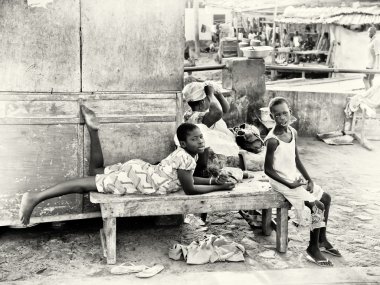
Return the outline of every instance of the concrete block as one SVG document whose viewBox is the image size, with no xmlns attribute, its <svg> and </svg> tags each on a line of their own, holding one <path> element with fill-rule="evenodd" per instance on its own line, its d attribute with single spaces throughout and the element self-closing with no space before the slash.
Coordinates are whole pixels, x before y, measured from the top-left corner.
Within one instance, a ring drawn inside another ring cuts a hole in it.
<svg viewBox="0 0 380 285">
<path fill-rule="evenodd" d="M 243 122 L 252 123 L 255 119 L 255 113 L 264 105 L 264 96 L 266 91 L 265 80 L 265 63 L 263 59 L 232 58 L 226 60 L 226 67 L 222 72 L 222 82 L 223 88 L 233 90 L 235 96 L 230 101 L 231 108 L 229 114 L 224 117 L 225 120 L 229 126 L 234 126 Z"/>
<path fill-rule="evenodd" d="M 265 85 L 265 64 L 263 59 L 232 58 L 226 60 L 226 68 L 222 72 L 222 80 L 223 88 L 228 89 L 234 90 L 238 98 L 245 96 L 251 101 L 258 99 L 264 95 L 266 90 Z"/>
</svg>

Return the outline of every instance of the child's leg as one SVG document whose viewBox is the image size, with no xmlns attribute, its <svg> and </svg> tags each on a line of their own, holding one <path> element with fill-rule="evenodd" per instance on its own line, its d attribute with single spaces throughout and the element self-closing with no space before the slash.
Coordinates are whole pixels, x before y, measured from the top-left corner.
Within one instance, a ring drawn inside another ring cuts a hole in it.
<svg viewBox="0 0 380 285">
<path fill-rule="evenodd" d="M 325 209 L 324 215 L 324 219 L 327 227 L 330 205 L 331 205 L 331 196 L 327 193 L 323 193 L 323 194 L 320 200 L 324 205 Z M 324 247 L 328 249 L 333 247 L 329 242 L 327 239 L 326 234 L 326 227 L 322 227 L 320 231 L 319 242 L 320 247 Z"/>
<path fill-rule="evenodd" d="M 103 174 L 104 172 L 104 160 L 102 151 L 99 137 L 98 132 L 98 130 L 91 130 L 88 128 L 89 129 L 90 139 L 90 153 L 89 170 L 89 174 L 90 176 L 94 176 L 97 174 Z"/>
<path fill-rule="evenodd" d="M 322 266 L 332 266 L 332 263 L 327 259 L 324 256 L 321 252 L 319 248 L 319 242 L 320 232 L 321 228 L 313 228 L 310 232 L 310 238 L 309 245 L 307 249 L 307 254 L 308 252 L 309 256 L 313 258 L 315 262 Z M 315 210 L 315 206 L 320 210 L 324 210 L 325 208 L 323 204 L 319 201 L 314 201 L 316 202 L 305 202 L 305 205 L 310 209 L 313 214 Z"/>
<path fill-rule="evenodd" d="M 81 111 L 83 115 L 90 137 L 90 153 L 89 172 L 90 176 L 94 176 L 97 174 L 104 174 L 104 160 L 99 137 L 98 133 L 99 129 L 99 123 L 97 118 L 94 112 L 83 105 L 81 105 Z"/>
<path fill-rule="evenodd" d="M 21 222 L 25 225 L 29 224 L 30 217 L 35 206 L 44 200 L 68 194 L 77 193 L 85 193 L 97 190 L 95 181 L 95 177 L 90 177 L 81 178 L 70 180 L 60 183 L 41 192 L 29 192 L 24 194 L 21 201 L 20 210 L 19 214 Z"/>
<path fill-rule="evenodd" d="M 82 178 L 66 181 L 49 188 L 44 191 L 35 193 L 31 192 L 25 193 L 22 198 L 19 213 L 21 222 L 25 225 L 29 223 L 30 217 L 35 206 L 47 199 L 73 193 L 85 193 L 97 190 L 94 175 L 104 173 L 104 161 L 100 142 L 98 134 L 99 127 L 99 123 L 94 112 L 81 104 L 81 111 L 90 135 L 90 161 L 89 170 L 91 177 Z"/>
</svg>

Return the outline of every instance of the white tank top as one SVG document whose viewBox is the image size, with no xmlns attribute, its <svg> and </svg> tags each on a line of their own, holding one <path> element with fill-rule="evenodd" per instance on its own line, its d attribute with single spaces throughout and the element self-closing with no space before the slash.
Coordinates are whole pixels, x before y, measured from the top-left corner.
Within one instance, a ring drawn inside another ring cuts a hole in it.
<svg viewBox="0 0 380 285">
<path fill-rule="evenodd" d="M 274 128 L 270 131 L 265 139 L 265 143 L 271 138 L 276 139 L 279 143 L 274 153 L 273 162 L 273 169 L 277 172 L 279 176 L 286 180 L 286 181 L 293 182 L 301 176 L 298 170 L 297 170 L 295 158 L 296 158 L 295 151 L 295 130 L 289 126 L 292 134 L 292 140 L 288 143 L 284 142 L 277 137 L 273 132 Z"/>
</svg>

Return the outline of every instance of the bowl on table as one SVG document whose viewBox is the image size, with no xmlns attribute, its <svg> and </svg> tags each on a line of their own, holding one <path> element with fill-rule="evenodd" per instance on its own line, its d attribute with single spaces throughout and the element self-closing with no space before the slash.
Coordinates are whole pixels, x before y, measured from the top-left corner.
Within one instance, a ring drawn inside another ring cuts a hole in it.
<svg viewBox="0 0 380 285">
<path fill-rule="evenodd" d="M 251 46 L 247 47 L 242 47 L 241 49 L 243 52 L 244 57 L 256 59 L 260 58 L 264 58 L 268 56 L 273 50 L 273 48 L 269 46 Z"/>
</svg>

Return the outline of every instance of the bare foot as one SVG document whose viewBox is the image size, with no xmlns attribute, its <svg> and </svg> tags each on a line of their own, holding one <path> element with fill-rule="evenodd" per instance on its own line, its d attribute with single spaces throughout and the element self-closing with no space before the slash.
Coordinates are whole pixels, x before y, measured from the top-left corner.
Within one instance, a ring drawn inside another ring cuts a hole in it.
<svg viewBox="0 0 380 285">
<path fill-rule="evenodd" d="M 89 129 L 93 130 L 97 130 L 100 128 L 100 124 L 98 119 L 95 114 L 92 110 L 83 105 L 81 105 L 80 108 L 86 124 Z"/>
<path fill-rule="evenodd" d="M 306 251 L 308 256 L 307 255 L 308 260 L 320 266 L 325 267 L 329 267 L 333 266 L 333 263 L 326 258 L 321 252 L 318 248 L 311 247 L 309 246 Z"/>
<path fill-rule="evenodd" d="M 30 192 L 23 194 L 22 199 L 20 204 L 19 215 L 20 221 L 21 221 L 24 226 L 25 224 L 25 226 L 29 224 L 30 218 L 31 215 L 33 210 L 37 203 L 37 201 L 34 193 L 28 193 Z"/>
</svg>

